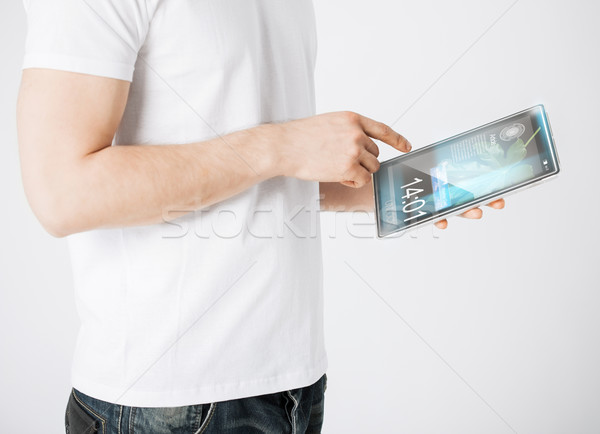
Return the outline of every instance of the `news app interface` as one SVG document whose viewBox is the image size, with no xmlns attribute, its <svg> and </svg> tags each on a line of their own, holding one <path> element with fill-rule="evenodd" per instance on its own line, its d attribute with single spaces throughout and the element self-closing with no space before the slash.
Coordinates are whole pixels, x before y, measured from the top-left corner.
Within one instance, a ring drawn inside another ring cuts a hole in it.
<svg viewBox="0 0 600 434">
<path fill-rule="evenodd" d="M 384 163 L 375 175 L 375 182 L 380 234 L 385 235 L 402 229 L 465 203 L 490 195 L 527 181 L 554 170 L 548 154 L 548 134 L 545 119 L 540 107 L 451 139 L 427 150 Z"/>
</svg>

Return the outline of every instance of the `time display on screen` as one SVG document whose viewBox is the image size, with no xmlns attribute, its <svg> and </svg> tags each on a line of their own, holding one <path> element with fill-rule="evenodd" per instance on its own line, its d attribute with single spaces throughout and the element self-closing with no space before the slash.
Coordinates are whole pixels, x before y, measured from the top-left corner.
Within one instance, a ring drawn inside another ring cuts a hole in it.
<svg viewBox="0 0 600 434">
<path fill-rule="evenodd" d="M 420 210 L 426 203 L 425 199 L 420 199 L 419 195 L 425 190 L 419 187 L 424 180 L 416 177 L 415 177 L 413 181 L 407 184 L 401 186 L 401 192 L 405 194 L 402 197 L 402 211 L 404 214 L 409 216 L 403 219 L 404 222 L 408 222 L 426 214 L 426 212 Z"/>
<path fill-rule="evenodd" d="M 424 180 L 415 176 L 412 181 L 400 187 L 402 195 L 401 197 L 402 211 L 404 218 L 402 219 L 405 223 L 418 218 L 427 214 L 426 212 L 421 210 L 426 204 L 428 202 L 424 199 L 418 196 L 426 190 L 423 188 L 418 188 L 424 185 L 422 184 Z M 391 199 L 385 202 L 385 209 L 388 216 L 393 220 L 397 220 L 397 206 L 394 200 Z"/>
</svg>

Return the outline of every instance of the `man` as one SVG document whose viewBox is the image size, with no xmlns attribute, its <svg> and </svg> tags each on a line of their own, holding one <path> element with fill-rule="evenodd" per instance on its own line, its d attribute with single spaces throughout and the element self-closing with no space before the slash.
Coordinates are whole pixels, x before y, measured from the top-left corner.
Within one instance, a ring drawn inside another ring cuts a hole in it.
<svg viewBox="0 0 600 434">
<path fill-rule="evenodd" d="M 322 424 L 327 361 L 323 343 L 321 255 L 317 212 L 321 209 L 373 209 L 369 176 L 379 168 L 377 139 L 401 151 L 411 150 L 407 140 L 384 124 L 350 112 L 315 115 L 313 73 L 316 50 L 315 25 L 311 0 L 25 0 L 29 25 L 18 111 L 19 137 L 24 187 L 33 210 L 47 231 L 58 237 L 69 236 L 77 303 L 82 323 L 73 363 L 72 390 L 66 412 L 67 433 L 100 432 L 184 433 L 319 432 Z M 479 219 L 481 211 L 474 208 L 465 215 Z"/>
</svg>

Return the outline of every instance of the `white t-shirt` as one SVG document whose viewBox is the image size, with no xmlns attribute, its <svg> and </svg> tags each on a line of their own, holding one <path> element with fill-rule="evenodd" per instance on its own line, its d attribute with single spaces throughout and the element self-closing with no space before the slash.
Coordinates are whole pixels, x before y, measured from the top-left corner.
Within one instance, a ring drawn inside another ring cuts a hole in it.
<svg viewBox="0 0 600 434">
<path fill-rule="evenodd" d="M 314 383 L 327 368 L 323 331 L 322 261 L 318 211 L 318 184 L 279 176 L 259 184 L 212 207 L 189 214 L 169 223 L 119 229 L 94 230 L 69 237 L 77 306 L 82 323 L 74 354 L 72 386 L 99 399 L 125 405 L 155 407 L 189 405 L 273 393 Z M 29 27 L 23 68 L 37 67 L 64 70 L 132 81 L 128 103 L 113 145 L 142 144 L 170 144 L 196 142 L 266 122 L 283 121 L 315 114 L 313 73 L 316 51 L 314 13 L 311 0 L 25 0 Z"/>
</svg>

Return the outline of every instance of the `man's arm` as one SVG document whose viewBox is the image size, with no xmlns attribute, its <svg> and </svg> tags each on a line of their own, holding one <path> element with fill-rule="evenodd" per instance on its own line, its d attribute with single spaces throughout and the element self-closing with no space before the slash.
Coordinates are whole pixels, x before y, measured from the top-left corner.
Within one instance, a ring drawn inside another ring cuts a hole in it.
<svg viewBox="0 0 600 434">
<path fill-rule="evenodd" d="M 268 124 L 229 134 L 223 137 L 191 144 L 110 146 L 123 114 L 129 89 L 129 82 L 88 75 L 43 69 L 26 69 L 23 74 L 17 112 L 22 173 L 26 194 L 34 212 L 47 230 L 56 237 L 96 228 L 151 224 L 177 217 L 171 210 L 195 210 L 226 199 L 265 179 L 276 176 L 291 176 L 303 179 L 326 182 L 337 182 L 358 189 L 370 181 L 370 174 L 379 168 L 377 147 L 370 137 L 377 138 L 402 151 L 407 151 L 408 141 L 385 125 L 351 112 L 330 113 L 280 124 Z"/>
<path fill-rule="evenodd" d="M 162 221 L 170 210 L 190 210 L 209 205 L 232 195 L 272 175 L 272 163 L 268 161 L 269 153 L 261 152 L 269 136 L 258 130 L 241 132 L 227 136 L 228 147 L 214 140 L 189 145 L 143 146 L 110 146 L 124 110 L 129 89 L 129 82 L 87 75 L 47 70 L 24 70 L 18 104 L 18 125 L 23 182 L 30 204 L 42 224 L 52 235 L 61 236 L 98 227 L 148 224 Z"/>
</svg>

